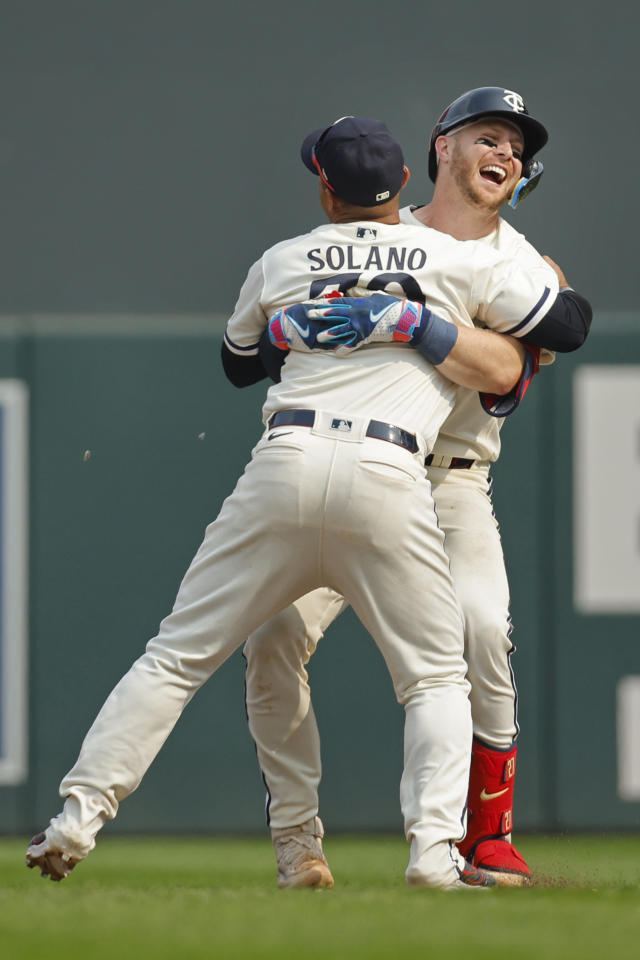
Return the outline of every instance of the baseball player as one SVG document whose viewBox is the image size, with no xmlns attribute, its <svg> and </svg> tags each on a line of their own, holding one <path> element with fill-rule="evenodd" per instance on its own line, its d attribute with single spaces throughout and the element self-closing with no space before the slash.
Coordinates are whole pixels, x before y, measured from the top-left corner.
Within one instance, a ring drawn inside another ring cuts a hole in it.
<svg viewBox="0 0 640 960">
<path fill-rule="evenodd" d="M 65 808 L 29 845 L 26 863 L 59 880 L 93 849 L 99 828 L 116 814 L 120 802 L 136 788 L 191 697 L 257 626 L 309 591 L 326 584 L 346 598 L 380 647 L 405 714 L 405 766 L 401 786 L 401 801 L 411 849 L 407 878 L 413 884 L 454 889 L 494 885 L 496 880 L 467 865 L 454 844 L 462 837 L 471 741 L 471 722 L 462 625 L 423 462 L 453 403 L 456 388 L 436 370 L 457 347 L 457 327 L 425 309 L 418 314 L 408 307 L 408 317 L 400 316 L 405 345 L 370 345 L 343 360 L 330 351 L 290 353 L 280 382 L 269 389 L 263 412 L 266 427 L 237 486 L 210 527 L 180 586 L 175 604 L 146 650 L 112 691 L 86 736 L 78 760 L 59 786 Z M 330 224 L 270 248 L 250 270 L 225 336 L 238 367 L 255 353 L 269 316 L 287 304 L 306 299 L 310 283 L 331 278 L 335 257 L 374 265 L 362 270 L 363 285 L 379 273 L 376 263 L 404 257 L 425 297 L 471 318 L 480 312 L 495 329 L 537 324 L 556 303 L 555 275 L 544 265 L 528 274 L 482 245 L 461 245 L 423 227 L 399 223 L 398 195 L 408 176 L 399 146 L 381 123 L 346 117 L 307 145 L 322 169 L 321 196 Z M 454 309 L 439 290 L 443 276 L 457 292 Z M 414 611 L 406 600 L 417 595 L 429 599 Z"/>
<path fill-rule="evenodd" d="M 502 420 L 488 414 L 474 390 L 458 391 L 455 407 L 441 429 L 428 461 L 431 486 L 465 623 L 465 653 L 469 667 L 474 735 L 468 806 L 468 833 L 459 848 L 470 861 L 516 885 L 528 882 L 531 870 L 511 840 L 518 729 L 516 692 L 511 665 L 512 644 L 508 586 L 499 534 L 491 500 L 489 466 L 499 457 Z M 326 629 L 346 606 L 342 597 L 325 590 L 303 598 L 253 635 L 245 646 L 248 719 L 267 789 L 267 810 L 278 863 L 278 881 L 281 886 L 334 885 L 322 848 L 323 827 L 318 815 L 317 791 L 321 773 L 319 740 L 305 666 Z M 547 141 L 546 129 L 530 115 L 520 95 L 504 88 L 482 87 L 462 95 L 445 110 L 432 132 L 429 145 L 429 173 L 436 186 L 429 205 L 401 209 L 402 223 L 421 224 L 464 240 L 477 240 L 491 249 L 515 258 L 524 269 L 538 269 L 541 257 L 499 214 L 506 201 L 513 206 L 539 183 L 543 165 L 534 157 Z M 564 352 L 582 344 L 590 322 L 590 306 L 570 289 L 556 264 L 566 308 L 565 316 L 547 316 L 524 340 Z M 351 279 L 340 277 L 338 286 L 346 293 Z"/>
</svg>

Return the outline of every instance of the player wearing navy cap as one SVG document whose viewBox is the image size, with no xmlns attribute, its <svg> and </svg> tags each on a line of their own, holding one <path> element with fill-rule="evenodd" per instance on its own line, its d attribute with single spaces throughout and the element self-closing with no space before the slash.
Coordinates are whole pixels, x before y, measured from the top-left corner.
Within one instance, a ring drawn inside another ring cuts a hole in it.
<svg viewBox="0 0 640 960">
<path fill-rule="evenodd" d="M 472 337 L 496 339 L 492 332 L 469 329 L 459 336 L 454 325 L 426 313 L 415 319 L 423 334 L 415 344 L 365 346 L 343 361 L 332 351 L 290 352 L 279 383 L 271 386 L 262 412 L 266 428 L 240 480 L 206 535 L 182 582 L 173 608 L 144 652 L 113 690 L 84 740 L 78 760 L 60 784 L 65 808 L 29 845 L 26 863 L 59 880 L 93 849 L 98 831 L 137 786 L 192 696 L 257 626 L 305 592 L 328 584 L 348 599 L 381 649 L 405 714 L 405 762 L 400 799 L 411 849 L 407 878 L 413 884 L 453 889 L 495 885 L 495 880 L 467 864 L 454 845 L 462 837 L 471 737 L 471 722 L 461 620 L 423 465 L 440 426 L 453 405 L 456 388 L 425 360 L 432 348 L 441 366 Z M 496 329 L 532 314 L 543 318 L 547 300 L 554 301 L 554 276 L 545 268 L 526 276 L 482 245 L 461 245 L 430 230 L 399 222 L 394 143 L 387 131 L 390 162 L 381 161 L 382 176 L 367 187 L 390 197 L 363 207 L 341 199 L 335 188 L 321 181 L 321 200 L 331 223 L 270 248 L 249 271 L 224 337 L 228 371 L 251 377 L 259 342 L 270 316 L 307 293 L 310 284 L 330 282 L 333 262 L 350 261 L 366 281 L 379 262 L 399 261 L 407 265 L 407 276 L 448 313 L 464 308 L 470 317 L 480 311 Z M 359 143 L 359 160 L 344 159 L 350 173 L 339 189 L 349 193 L 370 151 Z M 457 303 L 448 305 L 436 282 L 444 275 L 458 289 Z M 339 164 L 324 167 L 328 184 L 345 171 Z M 381 132 L 374 123 L 362 122 L 357 138 Z M 406 596 L 430 598 L 413 610 Z"/>
</svg>

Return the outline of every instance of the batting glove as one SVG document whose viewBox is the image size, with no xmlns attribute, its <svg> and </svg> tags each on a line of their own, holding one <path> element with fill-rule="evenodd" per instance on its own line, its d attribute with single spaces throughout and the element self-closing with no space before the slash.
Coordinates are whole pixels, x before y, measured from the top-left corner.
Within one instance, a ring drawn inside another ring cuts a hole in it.
<svg viewBox="0 0 640 960">
<path fill-rule="evenodd" d="M 437 365 L 444 360 L 457 340 L 457 328 L 419 303 L 382 294 L 374 294 L 369 297 L 343 298 L 304 303 L 279 311 L 269 323 L 269 336 L 272 343 L 282 349 L 317 349 L 332 350 L 341 357 L 363 345 L 372 343 L 403 342 L 415 347 L 430 363 Z"/>
<path fill-rule="evenodd" d="M 365 343 L 392 341 L 398 317 L 384 319 L 393 307 L 396 314 L 399 303 L 404 302 L 391 297 L 375 295 L 367 298 L 355 298 L 331 297 L 295 305 L 278 311 L 271 319 L 268 325 L 269 338 L 274 345 L 282 350 L 308 350 L 319 349 L 348 352 Z"/>
<path fill-rule="evenodd" d="M 275 346 L 284 351 L 293 349 L 306 351 L 320 349 L 332 351 L 341 346 L 351 346 L 355 336 L 349 325 L 349 319 L 333 306 L 332 299 L 298 304 L 279 310 L 270 320 L 267 328 L 270 341 Z"/>
<path fill-rule="evenodd" d="M 526 352 L 521 376 L 517 384 L 508 394 L 501 396 L 484 392 L 480 393 L 481 404 L 486 413 L 497 418 L 503 418 L 513 413 L 526 393 L 534 376 L 539 371 L 541 349 L 524 343 Z"/>
<path fill-rule="evenodd" d="M 418 302 L 403 300 L 384 294 L 373 294 L 369 297 L 343 298 L 335 303 L 330 314 L 334 326 L 325 333 L 318 332 L 316 341 L 335 339 L 338 332 L 340 340 L 335 351 L 339 355 L 343 355 L 360 346 L 371 343 L 402 342 L 415 347 L 430 363 L 437 365 L 444 360 L 457 340 L 457 328 Z M 308 312 L 312 316 L 317 316 L 313 304 Z"/>
</svg>

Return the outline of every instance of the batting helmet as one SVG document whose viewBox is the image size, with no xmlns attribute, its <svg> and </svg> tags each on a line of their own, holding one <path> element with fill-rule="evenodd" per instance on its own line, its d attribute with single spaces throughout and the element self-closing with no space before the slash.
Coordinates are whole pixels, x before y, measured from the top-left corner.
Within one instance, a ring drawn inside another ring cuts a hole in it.
<svg viewBox="0 0 640 960">
<path fill-rule="evenodd" d="M 434 142 L 440 136 L 446 134 L 463 125 L 487 116 L 498 117 L 515 125 L 521 130 L 524 140 L 523 165 L 532 158 L 547 142 L 548 134 L 544 126 L 530 115 L 522 97 L 514 91 L 498 87 L 479 87 L 464 93 L 447 107 L 433 129 L 430 139 L 428 169 L 430 179 L 435 183 L 437 170 L 437 156 Z"/>
</svg>

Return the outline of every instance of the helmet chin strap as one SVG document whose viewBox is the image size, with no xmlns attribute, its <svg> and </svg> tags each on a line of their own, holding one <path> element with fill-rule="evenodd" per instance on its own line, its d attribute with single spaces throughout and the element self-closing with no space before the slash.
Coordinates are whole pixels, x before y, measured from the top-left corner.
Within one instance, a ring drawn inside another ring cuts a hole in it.
<svg viewBox="0 0 640 960">
<path fill-rule="evenodd" d="M 543 165 L 541 161 L 532 159 L 526 163 L 523 173 L 524 174 L 517 183 L 508 201 L 508 206 L 513 209 L 517 208 L 518 203 L 531 193 L 538 185 L 542 176 L 544 169 Z"/>
</svg>

